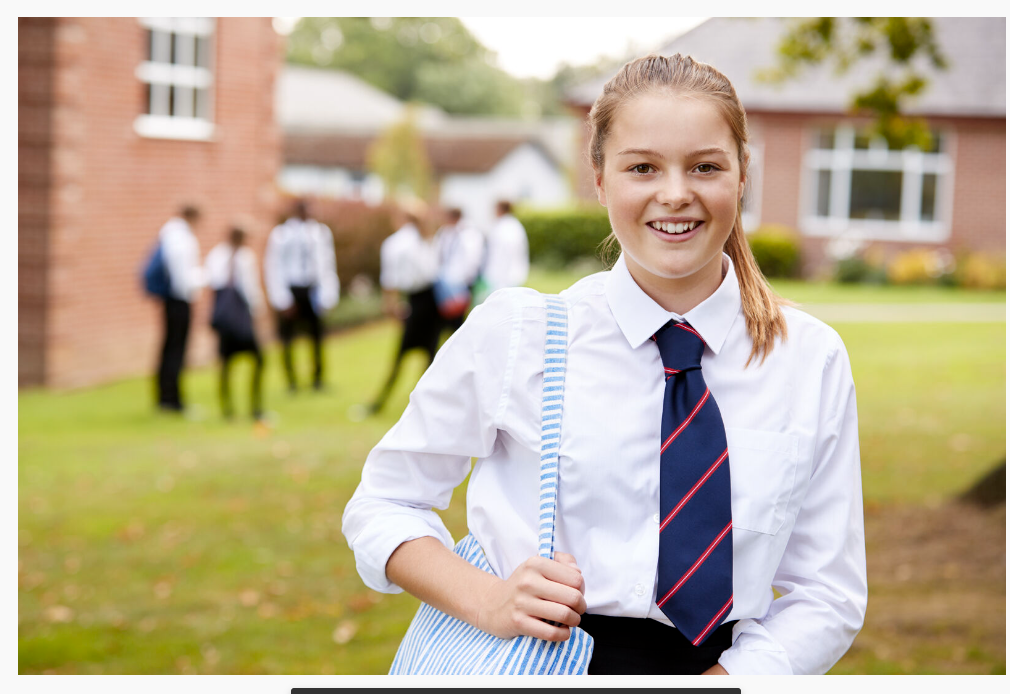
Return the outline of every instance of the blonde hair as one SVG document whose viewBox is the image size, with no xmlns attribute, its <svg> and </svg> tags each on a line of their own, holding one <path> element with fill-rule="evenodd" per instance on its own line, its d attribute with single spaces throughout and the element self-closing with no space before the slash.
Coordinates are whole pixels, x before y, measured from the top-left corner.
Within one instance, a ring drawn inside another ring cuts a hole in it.
<svg viewBox="0 0 1010 694">
<path fill-rule="evenodd" d="M 604 87 L 603 93 L 596 100 L 588 116 L 590 161 L 596 174 L 602 173 L 604 161 L 603 149 L 617 111 L 627 101 L 647 92 L 660 89 L 707 97 L 717 106 L 730 128 L 737 146 L 741 175 L 746 173 L 749 157 L 747 122 L 744 110 L 730 81 L 715 68 L 676 53 L 669 57 L 650 55 L 627 63 Z M 752 340 L 752 349 L 746 365 L 757 355 L 763 361 L 774 346 L 776 337 L 785 340 L 788 329 L 780 306 L 792 304 L 775 294 L 760 271 L 746 238 L 741 219 L 742 201 L 738 203 L 735 220 L 724 249 L 732 260 L 740 286 L 741 300 L 748 333 Z M 612 232 L 601 245 L 605 256 L 618 244 Z"/>
</svg>

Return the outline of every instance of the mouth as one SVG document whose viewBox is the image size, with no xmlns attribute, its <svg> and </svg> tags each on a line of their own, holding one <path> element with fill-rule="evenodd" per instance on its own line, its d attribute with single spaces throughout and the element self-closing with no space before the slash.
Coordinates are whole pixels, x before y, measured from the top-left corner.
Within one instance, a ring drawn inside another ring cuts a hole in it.
<svg viewBox="0 0 1010 694">
<path fill-rule="evenodd" d="M 692 231 L 704 222 L 697 220 L 679 223 L 654 221 L 648 222 L 647 225 L 652 229 L 672 235 L 678 235 L 685 234 Z"/>
</svg>

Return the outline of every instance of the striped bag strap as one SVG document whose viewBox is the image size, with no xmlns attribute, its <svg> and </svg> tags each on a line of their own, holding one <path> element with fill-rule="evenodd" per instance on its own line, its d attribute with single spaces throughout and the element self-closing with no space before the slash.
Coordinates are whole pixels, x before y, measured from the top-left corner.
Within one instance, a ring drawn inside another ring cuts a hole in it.
<svg viewBox="0 0 1010 694">
<path fill-rule="evenodd" d="M 539 556 L 553 560 L 556 507 L 558 488 L 559 452 L 568 342 L 568 309 L 566 300 L 558 295 L 544 295 L 546 316 L 546 325 L 542 406 L 539 523 Z"/>
</svg>

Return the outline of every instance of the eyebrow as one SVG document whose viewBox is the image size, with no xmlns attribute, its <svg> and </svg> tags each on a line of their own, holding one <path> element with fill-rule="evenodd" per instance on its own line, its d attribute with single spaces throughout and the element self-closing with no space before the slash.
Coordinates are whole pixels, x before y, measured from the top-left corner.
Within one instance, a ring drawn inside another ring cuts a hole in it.
<svg viewBox="0 0 1010 694">
<path fill-rule="evenodd" d="M 625 155 L 638 155 L 662 158 L 661 154 L 655 150 L 644 148 L 628 148 L 618 152 L 618 156 Z M 691 152 L 687 157 L 690 158 L 711 154 L 721 154 L 728 157 L 731 154 L 721 147 L 708 147 Z"/>
</svg>

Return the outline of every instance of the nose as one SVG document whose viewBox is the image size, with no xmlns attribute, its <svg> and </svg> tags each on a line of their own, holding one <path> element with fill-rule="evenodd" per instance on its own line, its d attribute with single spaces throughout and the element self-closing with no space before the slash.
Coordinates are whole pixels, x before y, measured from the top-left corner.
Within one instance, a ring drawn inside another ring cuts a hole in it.
<svg viewBox="0 0 1010 694">
<path fill-rule="evenodd" d="M 692 188 L 690 179 L 682 173 L 670 171 L 660 180 L 656 195 L 657 202 L 673 209 L 679 209 L 691 203 L 694 198 L 694 192 Z"/>
</svg>

